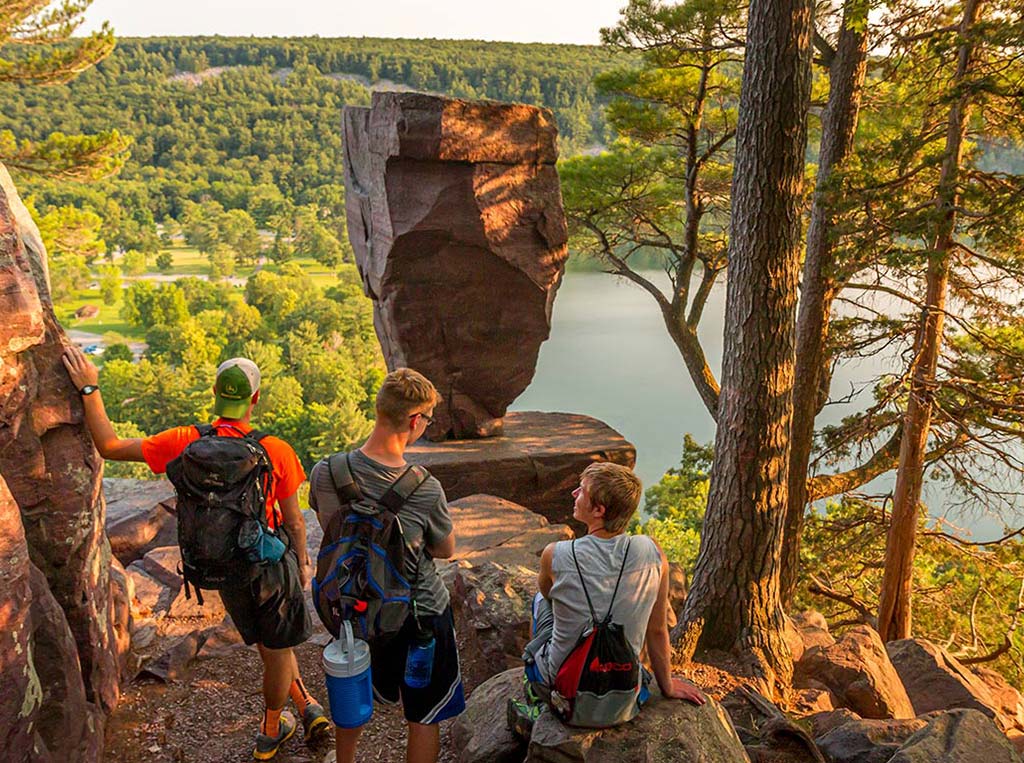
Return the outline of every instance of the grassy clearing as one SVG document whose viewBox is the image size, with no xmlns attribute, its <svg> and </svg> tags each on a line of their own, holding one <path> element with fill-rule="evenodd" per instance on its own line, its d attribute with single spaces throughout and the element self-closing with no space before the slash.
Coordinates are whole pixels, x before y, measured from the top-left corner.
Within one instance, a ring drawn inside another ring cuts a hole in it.
<svg viewBox="0 0 1024 763">
<path fill-rule="evenodd" d="M 58 316 L 65 328 L 79 330 L 102 335 L 115 334 L 127 341 L 144 341 L 145 331 L 127 324 L 119 315 L 121 300 L 112 306 L 103 304 L 98 288 L 80 291 L 74 299 L 57 307 Z M 210 264 L 206 256 L 193 247 L 177 245 L 167 249 L 173 256 L 173 267 L 167 272 L 155 270 L 155 256 L 149 258 L 150 268 L 144 275 L 124 279 L 122 283 L 126 286 L 135 280 L 163 280 L 168 276 L 175 278 L 190 276 L 210 277 Z M 297 264 L 321 289 L 337 284 L 337 271 L 326 267 L 311 258 L 296 258 L 291 261 Z M 97 316 L 85 319 L 75 319 L 72 314 L 84 305 L 95 305 L 100 311 Z M 246 279 L 255 272 L 256 266 L 238 266 L 232 278 Z M 263 268 L 269 272 L 279 272 L 281 266 L 273 262 L 267 262 Z M 96 263 L 96 269 L 109 263 L 101 261 Z"/>
<path fill-rule="evenodd" d="M 65 328 L 83 331 L 102 335 L 110 333 L 116 334 L 128 341 L 144 341 L 144 330 L 130 325 L 119 316 L 120 301 L 114 305 L 104 305 L 98 290 L 84 290 L 68 305 L 59 307 L 57 311 L 62 324 Z M 93 318 L 77 319 L 73 316 L 74 311 L 85 305 L 93 305 L 99 308 L 99 314 Z"/>
</svg>

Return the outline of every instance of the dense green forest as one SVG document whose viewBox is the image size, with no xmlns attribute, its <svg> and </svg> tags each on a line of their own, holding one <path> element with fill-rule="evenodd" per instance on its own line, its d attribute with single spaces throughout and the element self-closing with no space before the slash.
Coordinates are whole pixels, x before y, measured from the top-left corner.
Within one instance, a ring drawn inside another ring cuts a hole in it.
<svg viewBox="0 0 1024 763">
<path fill-rule="evenodd" d="M 34 196 L 40 213 L 66 205 L 92 209 L 104 219 L 100 233 L 108 246 L 156 251 L 154 223 L 169 218 L 181 221 L 189 201 L 213 200 L 228 210 L 242 209 L 263 228 L 286 207 L 309 204 L 324 206 L 341 203 L 342 173 L 340 115 L 343 104 L 368 104 L 372 86 L 433 91 L 463 97 L 527 102 L 552 108 L 558 120 L 563 155 L 570 155 L 607 140 L 603 108 L 593 85 L 594 75 L 623 59 L 597 47 L 423 40 L 211 38 L 120 39 L 113 54 L 69 83 L 40 88 L 0 83 L 0 140 L 42 141 L 53 133 L 86 134 L 115 129 L 132 140 L 127 161 L 117 176 L 87 185 L 56 179 L 25 178 L 24 190 Z"/>
</svg>

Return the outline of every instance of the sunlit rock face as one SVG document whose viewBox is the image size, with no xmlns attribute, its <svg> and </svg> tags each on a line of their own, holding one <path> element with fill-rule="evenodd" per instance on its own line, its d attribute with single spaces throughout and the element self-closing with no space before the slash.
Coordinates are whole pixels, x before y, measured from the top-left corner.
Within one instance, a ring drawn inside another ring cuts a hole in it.
<svg viewBox="0 0 1024 763">
<path fill-rule="evenodd" d="M 110 549 L 103 531 L 104 507 L 100 485 L 102 464 L 84 424 L 82 404 L 62 364 L 61 356 L 67 340 L 55 317 L 49 294 L 45 253 L 36 228 L 23 205 L 5 168 L 0 164 L 0 313 L 5 317 L 0 328 L 0 472 L 10 499 L 0 501 L 0 522 L 9 527 L 21 526 L 30 564 L 31 598 L 22 602 L 31 606 L 30 622 L 16 623 L 7 609 L 0 607 L 0 629 L 25 635 L 30 628 L 35 669 L 28 667 L 28 689 L 39 689 L 53 707 L 68 708 L 67 713 L 44 713 L 34 730 L 38 736 L 32 744 L 61 760 L 95 760 L 101 755 L 104 717 L 117 703 L 122 665 L 120 651 L 128 624 L 126 610 L 110 606 L 114 593 L 123 593 L 110 575 Z M 26 563 L 16 540 L 4 554 L 6 567 L 0 574 L 22 588 Z M 0 724 L 16 723 L 32 711 L 29 691 L 15 718 L 4 718 L 7 709 L 0 708 Z"/>
<path fill-rule="evenodd" d="M 348 231 L 365 288 L 375 305 L 375 326 L 389 368 L 408 366 L 430 377 L 442 396 L 427 436 L 434 440 L 484 437 L 500 433 L 506 408 L 533 379 L 540 344 L 549 336 L 552 306 L 567 258 L 567 232 L 556 168 L 558 132 L 551 111 L 526 105 L 460 100 L 422 94 L 377 92 L 370 108 L 347 107 L 344 112 L 345 172 Z"/>
</svg>

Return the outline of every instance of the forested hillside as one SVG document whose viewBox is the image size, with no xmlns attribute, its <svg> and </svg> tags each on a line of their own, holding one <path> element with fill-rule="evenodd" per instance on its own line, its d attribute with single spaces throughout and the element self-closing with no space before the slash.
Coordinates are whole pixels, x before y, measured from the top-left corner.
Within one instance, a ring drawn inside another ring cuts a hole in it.
<svg viewBox="0 0 1024 763">
<path fill-rule="evenodd" d="M 229 209 L 244 209 L 263 227 L 282 205 L 331 204 L 340 200 L 341 168 L 340 112 L 344 104 L 368 104 L 372 87 L 424 89 L 463 97 L 527 102 L 552 108 L 559 122 L 563 156 L 606 141 L 604 115 L 593 85 L 594 75 L 623 59 L 597 47 L 425 40 L 212 38 L 120 39 L 114 54 L 67 85 L 38 88 L 1 84 L 0 138 L 40 141 L 55 132 L 89 134 L 114 128 L 132 140 L 128 161 L 116 177 L 88 185 L 32 179 L 25 184 L 41 212 L 66 204 L 92 209 L 105 220 L 101 233 L 109 246 L 155 250 L 153 223 L 168 218 L 181 220 L 187 202 L 208 198 Z"/>
</svg>

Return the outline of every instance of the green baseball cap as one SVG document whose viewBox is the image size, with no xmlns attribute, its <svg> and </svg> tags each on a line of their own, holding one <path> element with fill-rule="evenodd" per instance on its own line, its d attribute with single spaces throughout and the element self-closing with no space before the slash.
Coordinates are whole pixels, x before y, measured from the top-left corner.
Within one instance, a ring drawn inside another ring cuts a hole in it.
<svg viewBox="0 0 1024 763">
<path fill-rule="evenodd" d="M 214 413 L 219 416 L 231 419 L 241 419 L 247 412 L 252 396 L 260 389 L 260 372 L 256 364 L 246 358 L 231 358 L 218 366 L 214 388 L 215 398 Z"/>
</svg>

